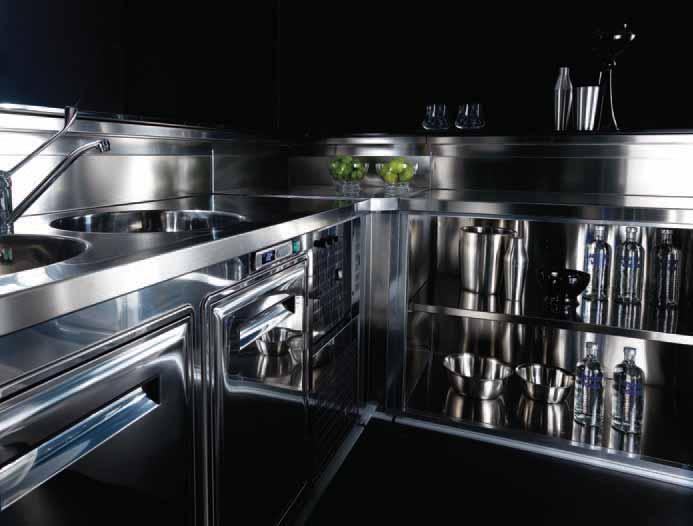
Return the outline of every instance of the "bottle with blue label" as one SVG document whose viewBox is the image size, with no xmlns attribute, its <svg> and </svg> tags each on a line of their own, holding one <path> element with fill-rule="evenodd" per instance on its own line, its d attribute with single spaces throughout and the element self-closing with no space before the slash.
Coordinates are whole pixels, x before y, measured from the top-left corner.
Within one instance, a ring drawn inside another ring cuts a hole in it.
<svg viewBox="0 0 693 526">
<path fill-rule="evenodd" d="M 580 424 L 592 426 L 601 426 L 603 411 L 603 391 L 604 377 L 598 355 L 598 345 L 592 341 L 585 344 L 584 358 L 577 365 L 575 383 L 574 420 Z"/>
<path fill-rule="evenodd" d="M 681 251 L 677 247 L 673 246 L 673 231 L 670 229 L 662 229 L 660 232 L 660 243 L 656 246 L 655 255 L 656 302 L 658 307 L 674 307 L 678 306 L 680 293 L 680 285 L 682 265 L 682 256 Z"/>
<path fill-rule="evenodd" d="M 617 301 L 624 303 L 638 303 L 641 299 L 642 272 L 644 257 L 644 249 L 637 241 L 637 235 L 638 229 L 635 227 L 626 227 L 626 241 L 620 246 L 618 254 L 619 275 L 617 297 Z"/>
<path fill-rule="evenodd" d="M 636 349 L 631 347 L 624 347 L 624 361 L 614 368 L 612 394 L 612 419 L 611 424 L 615 429 L 627 433 L 641 433 L 644 399 L 643 395 L 644 387 L 644 373 L 635 363 Z"/>
<path fill-rule="evenodd" d="M 593 300 L 606 300 L 608 297 L 609 281 L 611 258 L 611 248 L 607 242 L 607 227 L 604 225 L 596 225 L 594 231 L 594 237 L 592 242 L 588 244 L 585 256 L 585 271 L 590 274 L 591 278 L 589 283 L 583 295 L 586 299 Z"/>
</svg>

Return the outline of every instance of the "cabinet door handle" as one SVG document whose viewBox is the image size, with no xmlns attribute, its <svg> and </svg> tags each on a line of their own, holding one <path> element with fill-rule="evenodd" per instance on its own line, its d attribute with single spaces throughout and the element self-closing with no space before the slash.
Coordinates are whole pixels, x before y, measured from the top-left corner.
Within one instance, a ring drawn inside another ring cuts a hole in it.
<svg viewBox="0 0 693 526">
<path fill-rule="evenodd" d="M 158 404 L 149 397 L 142 387 L 139 387 L 97 411 L 43 443 L 34 449 L 0 468 L 0 512 L 4 510 L 41 485 L 158 407 Z"/>
</svg>

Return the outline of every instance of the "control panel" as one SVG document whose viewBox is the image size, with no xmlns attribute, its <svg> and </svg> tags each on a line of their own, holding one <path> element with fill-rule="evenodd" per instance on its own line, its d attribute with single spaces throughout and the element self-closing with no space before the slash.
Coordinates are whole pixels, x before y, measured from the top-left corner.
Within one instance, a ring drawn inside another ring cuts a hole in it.
<svg viewBox="0 0 693 526">
<path fill-rule="evenodd" d="M 301 239 L 294 239 L 256 252 L 252 260 L 254 272 L 255 271 L 259 270 L 279 260 L 301 252 L 302 248 Z"/>
</svg>

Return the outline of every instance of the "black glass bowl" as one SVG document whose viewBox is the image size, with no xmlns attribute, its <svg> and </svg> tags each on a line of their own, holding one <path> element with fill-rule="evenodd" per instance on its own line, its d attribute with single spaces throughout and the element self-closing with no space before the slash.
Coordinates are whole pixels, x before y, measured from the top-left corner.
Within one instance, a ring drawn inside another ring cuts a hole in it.
<svg viewBox="0 0 693 526">
<path fill-rule="evenodd" d="M 590 274 L 573 269 L 569 269 L 549 270 L 543 269 L 538 271 L 538 278 L 544 292 L 546 301 L 561 302 L 568 305 L 578 305 L 578 297 L 585 289 L 590 281 Z"/>
</svg>

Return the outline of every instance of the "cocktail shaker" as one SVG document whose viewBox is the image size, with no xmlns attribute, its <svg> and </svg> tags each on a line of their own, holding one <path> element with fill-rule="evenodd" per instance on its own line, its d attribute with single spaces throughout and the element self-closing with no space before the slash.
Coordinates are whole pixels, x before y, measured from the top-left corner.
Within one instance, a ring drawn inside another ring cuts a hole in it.
<svg viewBox="0 0 693 526">
<path fill-rule="evenodd" d="M 555 85 L 554 92 L 554 127 L 555 131 L 564 131 L 568 129 L 572 107 L 573 97 L 573 88 L 568 67 L 561 67 L 558 78 Z"/>
<path fill-rule="evenodd" d="M 526 249 L 524 245 L 524 239 L 518 236 L 515 236 L 508 240 L 508 246 L 504 258 L 504 269 L 505 297 L 506 301 L 516 302 L 521 300 L 526 279 L 526 274 L 528 261 Z"/>
<path fill-rule="evenodd" d="M 576 130 L 581 131 L 594 131 L 595 128 L 599 97 L 599 86 L 582 86 L 577 88 Z"/>
<path fill-rule="evenodd" d="M 497 293 L 501 278 L 503 257 L 507 246 L 507 240 L 514 234 L 513 230 L 495 227 L 470 226 L 462 228 L 460 239 L 460 265 L 462 285 L 464 290 L 470 292 L 493 295 Z"/>
<path fill-rule="evenodd" d="M 472 226 L 463 228 L 460 233 L 460 265 L 462 285 L 464 291 L 472 292 L 477 294 L 481 293 L 486 279 L 487 258 L 486 260 L 488 238 L 485 227 Z"/>
</svg>

